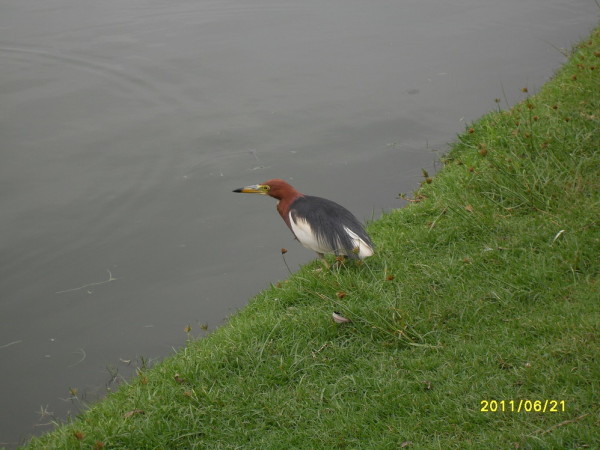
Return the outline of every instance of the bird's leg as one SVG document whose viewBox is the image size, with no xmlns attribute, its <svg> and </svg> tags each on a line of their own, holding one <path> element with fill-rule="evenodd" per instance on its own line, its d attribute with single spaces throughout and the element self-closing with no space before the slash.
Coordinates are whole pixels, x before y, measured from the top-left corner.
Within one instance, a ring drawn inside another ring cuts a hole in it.
<svg viewBox="0 0 600 450">
<path fill-rule="evenodd" d="M 317 254 L 321 261 L 325 267 L 325 269 L 329 270 L 330 267 L 329 264 L 326 259 L 324 254 L 319 252 L 317 252 Z"/>
</svg>

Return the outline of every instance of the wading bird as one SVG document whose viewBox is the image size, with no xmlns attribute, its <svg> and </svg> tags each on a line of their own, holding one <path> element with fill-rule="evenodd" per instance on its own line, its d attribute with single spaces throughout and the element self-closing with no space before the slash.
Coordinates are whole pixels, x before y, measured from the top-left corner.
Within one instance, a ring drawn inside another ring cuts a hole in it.
<svg viewBox="0 0 600 450">
<path fill-rule="evenodd" d="M 248 186 L 234 190 L 234 192 L 268 195 L 278 200 L 277 210 L 298 241 L 305 247 L 314 250 L 320 258 L 324 260 L 324 254 L 344 255 L 350 258 L 364 259 L 374 254 L 373 245 L 370 238 L 359 221 L 350 211 L 333 201 L 318 197 L 302 194 L 289 184 L 281 179 L 273 179 L 260 184 Z"/>
</svg>

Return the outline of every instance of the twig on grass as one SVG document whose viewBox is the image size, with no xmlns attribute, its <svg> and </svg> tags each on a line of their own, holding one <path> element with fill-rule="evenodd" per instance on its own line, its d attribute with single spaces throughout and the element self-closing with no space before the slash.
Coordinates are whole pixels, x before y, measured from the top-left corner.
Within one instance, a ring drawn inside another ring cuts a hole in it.
<svg viewBox="0 0 600 450">
<path fill-rule="evenodd" d="M 583 419 L 589 415 L 589 413 L 586 413 L 574 419 L 566 420 L 554 425 L 551 427 L 545 430 L 536 432 L 543 435 L 551 432 L 560 427 L 573 423 L 577 422 Z"/>
</svg>

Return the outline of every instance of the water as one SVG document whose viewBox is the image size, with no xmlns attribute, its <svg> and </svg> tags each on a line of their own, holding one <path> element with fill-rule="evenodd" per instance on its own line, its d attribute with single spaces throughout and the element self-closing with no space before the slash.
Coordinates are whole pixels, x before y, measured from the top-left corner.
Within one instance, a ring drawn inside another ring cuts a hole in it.
<svg viewBox="0 0 600 450">
<path fill-rule="evenodd" d="M 288 275 L 279 248 L 288 247 L 287 260 L 293 270 L 315 256 L 295 242 L 276 212 L 273 199 L 233 194 L 232 189 L 276 177 L 288 179 L 301 191 L 337 200 L 362 219 L 378 218 L 382 210 L 403 206 L 397 194 L 415 189 L 423 168 L 433 171 L 436 160 L 467 122 L 496 107 L 494 97 L 505 107 L 523 98 L 521 87 L 535 92 L 564 60 L 563 50 L 587 35 L 598 19 L 598 7 L 590 0 L 483 1 L 479 0 L 270 1 L 46 0 L 9 0 L 0 4 L 0 399 L 0 445 L 11 447 L 29 435 L 51 430 L 49 422 L 76 413 L 138 367 L 164 357 L 185 344 L 188 323 L 194 337 L 216 327 L 260 290 Z"/>
</svg>

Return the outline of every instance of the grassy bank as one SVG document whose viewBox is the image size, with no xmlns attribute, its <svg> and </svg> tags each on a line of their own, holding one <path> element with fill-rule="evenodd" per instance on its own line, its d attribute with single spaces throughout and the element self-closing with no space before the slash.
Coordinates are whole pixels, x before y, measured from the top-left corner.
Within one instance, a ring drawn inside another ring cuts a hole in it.
<svg viewBox="0 0 600 450">
<path fill-rule="evenodd" d="M 309 264 L 288 280 L 258 295 L 246 308 L 206 338 L 191 342 L 174 356 L 145 371 L 77 419 L 30 443 L 31 448 L 403 448 L 558 448 L 599 447 L 600 357 L 598 279 L 600 194 L 600 28 L 574 50 L 568 62 L 542 90 L 507 111 L 491 113 L 467 128 L 444 160 L 444 169 L 432 179 L 426 179 L 405 208 L 391 212 L 369 226 L 378 253 L 361 265 L 351 264 L 329 271 L 315 271 L 321 263 Z M 354 322 L 336 325 L 330 317 L 335 310 Z"/>
</svg>

